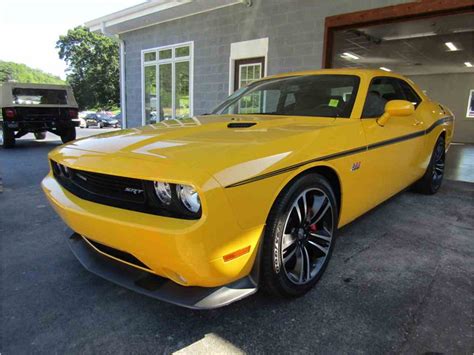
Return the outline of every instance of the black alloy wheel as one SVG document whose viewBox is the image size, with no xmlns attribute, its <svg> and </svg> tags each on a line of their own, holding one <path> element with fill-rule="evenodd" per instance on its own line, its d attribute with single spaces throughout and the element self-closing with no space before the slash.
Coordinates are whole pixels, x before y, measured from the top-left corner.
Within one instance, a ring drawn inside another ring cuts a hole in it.
<svg viewBox="0 0 474 355">
<path fill-rule="evenodd" d="M 420 193 L 429 195 L 434 194 L 438 191 L 441 186 L 443 180 L 445 168 L 445 140 L 443 136 L 440 136 L 437 141 L 433 150 L 431 158 L 429 164 L 425 173 L 423 177 L 415 183 L 414 188 L 415 191 Z"/>
<path fill-rule="evenodd" d="M 330 258 L 334 246 L 338 217 L 338 211 L 336 201 L 332 187 L 326 179 L 320 175 L 312 173 L 299 178 L 279 196 L 273 207 L 268 219 L 264 240 L 262 259 L 263 288 L 275 295 L 287 297 L 301 296 L 314 286 L 324 272 Z"/>
</svg>

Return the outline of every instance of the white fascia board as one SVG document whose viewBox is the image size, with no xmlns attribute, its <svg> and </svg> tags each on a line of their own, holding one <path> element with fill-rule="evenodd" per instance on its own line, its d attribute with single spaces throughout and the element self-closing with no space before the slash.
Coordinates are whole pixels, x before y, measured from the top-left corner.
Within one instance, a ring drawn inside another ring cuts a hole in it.
<svg viewBox="0 0 474 355">
<path fill-rule="evenodd" d="M 131 20 L 152 14 L 152 13 L 164 11 L 171 8 L 189 3 L 194 0 L 181 0 L 179 1 L 173 1 L 153 7 L 121 17 L 116 19 L 110 20 L 106 22 L 106 26 L 111 26 Z"/>
<path fill-rule="evenodd" d="M 150 0 L 148 2 L 134 6 L 112 14 L 108 15 L 86 22 L 84 25 L 94 32 L 112 32 L 109 34 L 118 34 L 135 30 L 139 28 L 154 25 L 165 22 L 171 21 L 201 13 L 210 11 L 227 6 L 241 3 L 245 3 L 245 0 Z M 137 19 L 142 18 L 152 18 L 156 16 L 156 21 L 152 21 L 143 26 L 136 26 Z M 173 9 L 178 7 L 186 4 L 191 5 L 183 7 L 183 10 Z M 168 18 L 166 10 L 172 10 Z M 117 25 L 121 25 L 122 29 L 117 30 Z M 114 30 L 109 28 L 115 26 Z M 129 27 L 126 25 L 129 21 Z"/>
<path fill-rule="evenodd" d="M 102 24 L 109 25 L 113 23 L 118 23 L 144 16 L 148 15 L 152 13 L 162 11 L 171 7 L 178 6 L 194 0 L 151 0 L 110 14 L 92 20 L 85 23 L 85 26 L 91 29 L 101 29 Z"/>
</svg>

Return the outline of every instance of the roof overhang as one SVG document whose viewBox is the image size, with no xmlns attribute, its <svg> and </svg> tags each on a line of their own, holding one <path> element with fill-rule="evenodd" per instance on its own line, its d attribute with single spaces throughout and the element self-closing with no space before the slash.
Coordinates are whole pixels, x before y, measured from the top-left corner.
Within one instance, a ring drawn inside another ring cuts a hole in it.
<svg viewBox="0 0 474 355">
<path fill-rule="evenodd" d="M 94 32 L 101 32 L 110 35 L 115 35 L 158 24 L 206 12 L 233 5 L 240 4 L 250 5 L 252 0 L 149 0 L 145 2 L 129 8 L 89 21 L 84 25 Z"/>
</svg>

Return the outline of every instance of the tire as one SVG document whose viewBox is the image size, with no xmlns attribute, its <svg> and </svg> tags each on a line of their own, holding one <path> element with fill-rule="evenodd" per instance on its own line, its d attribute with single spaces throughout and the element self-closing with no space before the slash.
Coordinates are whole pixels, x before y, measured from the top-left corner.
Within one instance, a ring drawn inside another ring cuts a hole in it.
<svg viewBox="0 0 474 355">
<path fill-rule="evenodd" d="M 443 136 L 440 136 L 437 141 L 433 150 L 429 164 L 425 173 L 421 179 L 416 182 L 414 186 L 414 190 L 419 193 L 429 195 L 435 194 L 441 186 L 444 174 L 445 164 L 445 140 Z"/>
<path fill-rule="evenodd" d="M 297 178 L 290 186 L 284 189 L 275 202 L 268 217 L 264 235 L 261 265 L 263 290 L 272 295 L 282 297 L 298 297 L 303 295 L 311 289 L 318 281 L 324 272 L 330 259 L 334 247 L 338 218 L 338 208 L 334 192 L 327 179 L 318 174 L 310 173 Z M 299 215 L 307 217 L 300 219 Z M 305 208 L 305 202 L 309 208 Z"/>
<path fill-rule="evenodd" d="M 1 122 L 0 124 L 0 146 L 1 146 L 5 149 L 13 148 L 15 145 L 15 140 L 14 131 L 11 130 L 6 127 L 5 128 Z"/>
<path fill-rule="evenodd" d="M 38 140 L 44 140 L 46 137 L 47 132 L 36 132 L 35 134 L 34 132 L 35 139 Z"/>
<path fill-rule="evenodd" d="M 75 127 L 69 127 L 62 132 L 61 136 L 60 136 L 63 143 L 66 143 L 72 141 L 76 139 L 76 132 Z"/>
<path fill-rule="evenodd" d="M 98 126 L 99 129 L 102 129 L 104 127 L 103 124 L 104 123 L 99 123 Z"/>
</svg>

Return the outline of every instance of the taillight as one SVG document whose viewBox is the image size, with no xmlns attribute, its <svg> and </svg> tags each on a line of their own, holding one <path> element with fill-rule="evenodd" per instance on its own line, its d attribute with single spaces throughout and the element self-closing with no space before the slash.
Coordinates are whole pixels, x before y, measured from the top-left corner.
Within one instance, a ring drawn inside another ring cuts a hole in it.
<svg viewBox="0 0 474 355">
<path fill-rule="evenodd" d="M 68 112 L 68 117 L 72 119 L 73 119 L 78 117 L 78 110 L 76 109 L 69 109 Z"/>
<path fill-rule="evenodd" d="M 9 119 L 14 119 L 16 114 L 15 109 L 11 108 L 6 108 L 5 111 L 5 117 Z"/>
</svg>

